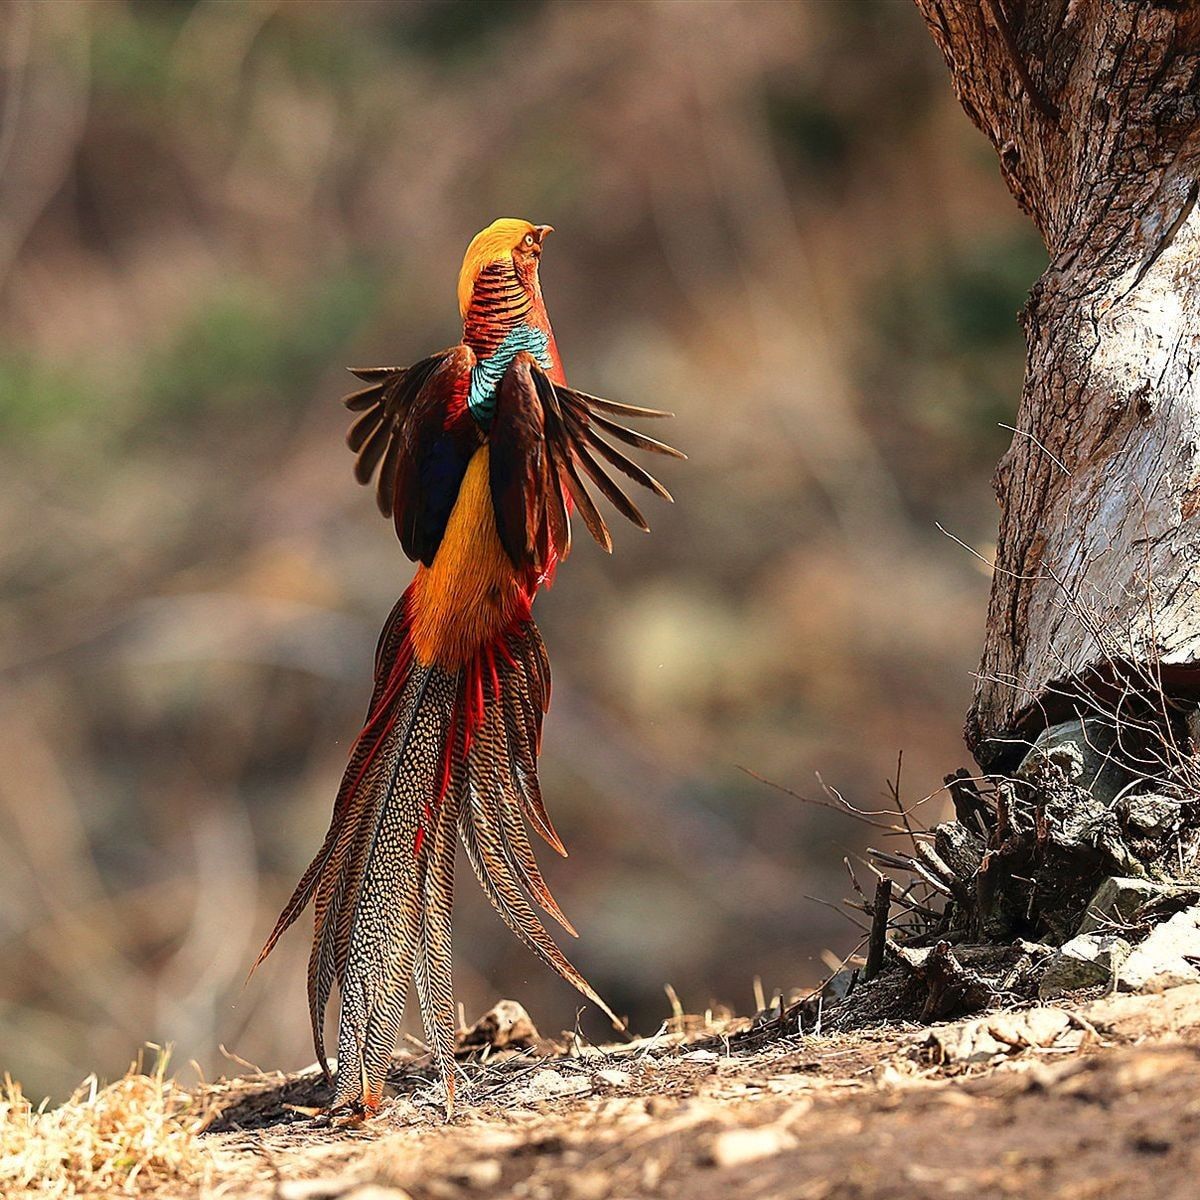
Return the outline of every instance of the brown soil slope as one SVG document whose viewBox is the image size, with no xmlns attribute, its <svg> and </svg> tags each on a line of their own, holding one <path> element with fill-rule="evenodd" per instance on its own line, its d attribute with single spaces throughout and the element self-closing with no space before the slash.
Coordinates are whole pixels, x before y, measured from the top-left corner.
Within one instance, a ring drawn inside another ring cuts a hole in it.
<svg viewBox="0 0 1200 1200">
<path fill-rule="evenodd" d="M 1113 997 L 1072 1010 L 1040 1008 L 935 1027 L 832 1037 L 779 1037 L 754 1052 L 738 1051 L 739 1039 L 673 1040 L 548 1059 L 511 1060 L 478 1076 L 475 1102 L 445 1124 L 426 1084 L 417 1081 L 376 1119 L 356 1127 L 329 1128 L 284 1106 L 320 1101 L 320 1088 L 311 1077 L 247 1079 L 220 1086 L 209 1096 L 221 1110 L 202 1141 L 212 1158 L 209 1194 L 289 1200 L 464 1200 L 515 1197 L 545 1200 L 627 1200 L 637 1197 L 808 1200 L 912 1200 L 929 1197 L 1194 1197 L 1200 1193 L 1200 984 L 1153 996 Z"/>
</svg>

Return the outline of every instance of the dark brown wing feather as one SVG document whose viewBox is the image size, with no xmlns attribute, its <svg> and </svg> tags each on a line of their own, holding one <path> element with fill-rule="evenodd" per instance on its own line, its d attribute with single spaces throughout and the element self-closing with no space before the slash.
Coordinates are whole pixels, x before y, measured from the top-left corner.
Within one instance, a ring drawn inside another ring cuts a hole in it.
<svg viewBox="0 0 1200 1200">
<path fill-rule="evenodd" d="M 543 411 L 534 388 L 531 357 L 523 355 L 504 376 L 498 389 L 497 406 L 489 440 L 489 478 L 498 537 L 513 564 L 543 568 L 548 558 L 550 514 L 548 508 L 549 465 L 546 453 Z"/>
<path fill-rule="evenodd" d="M 496 414 L 489 437 L 493 502 L 501 541 L 514 565 L 540 567 L 547 561 L 541 542 L 548 534 L 561 559 L 570 551 L 568 496 L 574 504 L 593 538 L 608 552 L 613 546 L 610 532 L 583 480 L 584 475 L 626 519 L 643 530 L 650 528 L 640 510 L 618 486 L 592 451 L 633 481 L 670 502 L 670 494 L 657 479 L 598 435 L 597 430 L 636 448 L 677 458 L 687 457 L 674 448 L 619 425 L 601 412 L 630 417 L 668 417 L 669 413 L 607 401 L 554 383 L 530 355 L 522 353 L 515 358 L 500 385 Z"/>
<path fill-rule="evenodd" d="M 564 387 L 559 390 L 580 402 L 587 408 L 593 411 L 598 410 L 630 418 L 672 418 L 675 414 L 668 411 L 630 405 L 606 399 Z"/>
<path fill-rule="evenodd" d="M 400 431 L 403 420 L 417 395 L 430 376 L 454 350 L 450 349 L 428 357 L 406 368 L 390 367 L 350 368 L 351 372 L 369 385 L 343 398 L 343 403 L 349 410 L 360 414 L 347 433 L 347 445 L 356 454 L 355 477 L 362 483 L 367 483 Z M 377 502 L 383 515 L 392 516 L 393 495 L 381 486 L 377 490 Z"/>
<path fill-rule="evenodd" d="M 352 372 L 368 385 L 346 397 L 342 403 L 358 415 L 347 434 L 347 444 L 356 455 L 355 478 L 365 485 L 377 474 L 376 499 L 382 515 L 393 518 L 399 539 L 409 557 L 430 563 L 437 549 L 468 460 L 482 437 L 470 420 L 448 429 L 448 415 L 459 391 L 467 388 L 475 357 L 468 347 L 459 344 L 407 367 L 352 368 Z"/>
<path fill-rule="evenodd" d="M 590 427 L 586 434 L 587 443 L 611 464 L 631 479 L 652 491 L 668 502 L 673 502 L 673 497 L 661 483 L 641 467 L 599 437 Z"/>
</svg>

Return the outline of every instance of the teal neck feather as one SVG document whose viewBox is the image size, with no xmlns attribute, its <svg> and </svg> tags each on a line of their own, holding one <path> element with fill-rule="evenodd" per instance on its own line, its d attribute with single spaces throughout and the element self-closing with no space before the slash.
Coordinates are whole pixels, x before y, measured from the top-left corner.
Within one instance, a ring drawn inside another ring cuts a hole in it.
<svg viewBox="0 0 1200 1200">
<path fill-rule="evenodd" d="M 494 416 L 499 383 L 516 355 L 523 351 L 530 353 L 544 370 L 553 369 L 548 349 L 549 339 L 547 332 L 522 323 L 512 328 L 492 354 L 477 363 L 471 373 L 468 408 L 475 420 L 486 429 Z"/>
</svg>

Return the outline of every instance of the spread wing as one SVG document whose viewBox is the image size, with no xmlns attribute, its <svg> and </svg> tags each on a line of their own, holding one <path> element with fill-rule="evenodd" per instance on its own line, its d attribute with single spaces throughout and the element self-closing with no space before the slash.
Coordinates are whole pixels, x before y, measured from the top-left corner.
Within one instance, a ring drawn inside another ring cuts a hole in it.
<svg viewBox="0 0 1200 1200">
<path fill-rule="evenodd" d="M 517 354 L 501 382 L 489 442 L 490 478 L 497 529 L 502 545 L 515 566 L 542 569 L 550 564 L 552 552 L 564 559 L 570 550 L 569 509 L 577 508 L 589 532 L 602 548 L 611 553 L 613 539 L 584 481 L 585 476 L 621 514 L 644 531 L 650 528 L 639 509 L 612 479 L 605 464 L 670 502 L 667 488 L 600 434 L 632 447 L 677 458 L 687 457 L 674 448 L 618 424 L 612 417 L 667 417 L 673 414 L 608 401 L 555 383 L 528 353 Z"/>
<path fill-rule="evenodd" d="M 438 548 L 470 457 L 482 440 L 476 424 L 461 410 L 476 357 L 468 347 L 459 344 L 405 368 L 386 367 L 351 369 L 367 386 L 345 398 L 344 405 L 358 415 L 347 435 L 347 444 L 356 455 L 355 478 L 366 485 L 378 471 L 375 496 L 382 515 L 392 517 L 398 537 L 408 557 L 430 565 Z"/>
</svg>

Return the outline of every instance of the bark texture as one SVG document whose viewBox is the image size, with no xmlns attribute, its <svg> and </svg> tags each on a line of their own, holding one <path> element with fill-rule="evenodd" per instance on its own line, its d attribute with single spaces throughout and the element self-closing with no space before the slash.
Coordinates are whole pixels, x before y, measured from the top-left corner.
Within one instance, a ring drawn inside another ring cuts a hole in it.
<svg viewBox="0 0 1200 1200">
<path fill-rule="evenodd" d="M 994 144 L 1006 182 L 1045 240 L 1052 261 L 1023 310 L 1028 365 L 1014 438 L 993 479 L 1002 515 L 979 684 L 967 726 L 968 743 L 985 767 L 1002 764 L 1010 737 L 1057 719 L 1069 705 L 1063 695 L 1109 678 L 1126 663 L 1160 664 L 1171 687 L 1188 690 L 1200 676 L 1200 406 L 1196 375 L 1200 352 L 1200 6 L 1119 0 L 915 0 L 950 68 L 953 84 L 966 113 Z"/>
</svg>

